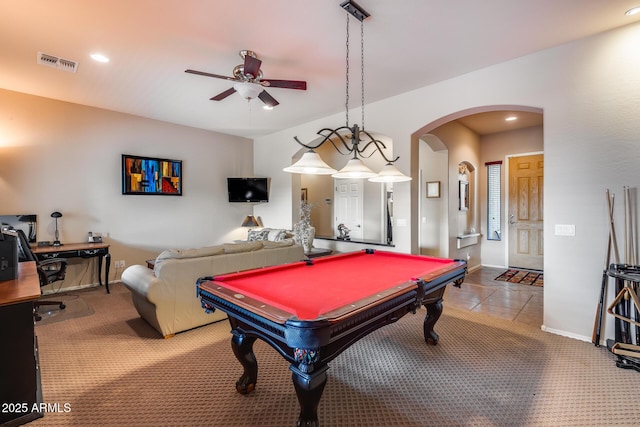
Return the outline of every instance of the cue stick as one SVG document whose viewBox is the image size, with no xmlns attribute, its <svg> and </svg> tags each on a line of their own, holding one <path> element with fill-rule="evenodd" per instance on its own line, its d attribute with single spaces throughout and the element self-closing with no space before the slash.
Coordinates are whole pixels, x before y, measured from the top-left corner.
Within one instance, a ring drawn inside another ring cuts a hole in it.
<svg viewBox="0 0 640 427">
<path fill-rule="evenodd" d="M 616 342 L 628 343 L 631 341 L 630 328 L 622 319 L 630 319 L 630 302 L 628 296 L 628 292 L 623 292 L 624 289 L 628 287 L 628 282 L 620 278 L 616 278 L 616 294 L 623 297 L 622 298 L 616 297 L 617 304 L 616 327 Z M 623 186 L 623 197 L 624 241 L 624 255 L 623 264 L 627 266 L 629 261 L 628 242 L 628 213 L 627 186 Z"/>
<path fill-rule="evenodd" d="M 627 198 L 629 201 L 629 234 L 631 237 L 630 255 L 631 257 L 630 261 L 629 261 L 631 265 L 636 265 L 636 258 L 638 250 L 638 236 L 636 230 L 637 219 L 637 215 L 634 215 L 634 208 L 632 207 L 636 205 L 636 198 L 633 199 L 634 205 L 631 204 L 632 200 L 631 193 L 631 187 L 627 187 Z"/>
<path fill-rule="evenodd" d="M 614 201 L 614 195 L 610 195 L 608 188 L 606 191 L 607 206 L 609 217 L 609 231 L 607 248 L 601 283 L 601 287 L 598 305 L 597 307 L 593 333 L 592 338 L 592 342 L 596 347 L 600 347 L 600 341 L 602 325 L 604 317 L 605 303 L 608 278 L 608 274 L 607 274 L 610 262 L 612 243 L 615 230 L 612 222 Z"/>
<path fill-rule="evenodd" d="M 623 186 L 623 221 L 624 227 L 623 240 L 624 244 L 623 246 L 624 250 L 623 263 L 628 264 L 628 225 L 627 210 L 628 212 L 627 195 L 626 186 Z"/>
<path fill-rule="evenodd" d="M 615 230 L 615 226 L 614 222 L 613 213 L 615 198 L 615 194 L 611 194 L 609 198 L 609 191 L 607 188 L 606 192 L 607 196 L 607 201 L 609 213 L 609 223 L 610 237 L 612 242 L 613 252 L 613 263 L 619 263 L 619 254 L 616 236 Z"/>
<path fill-rule="evenodd" d="M 630 253 L 631 255 L 630 264 L 636 265 L 637 250 L 636 227 L 636 223 L 633 209 L 631 193 L 631 189 L 627 186 L 626 190 L 629 203 L 629 225 L 630 247 Z M 636 322 L 635 326 L 635 341 L 636 345 L 640 344 L 640 328 Z M 638 306 L 634 304 L 634 316 L 637 323 L 640 322 L 640 312 Z M 631 290 L 637 296 L 638 282 L 632 282 Z"/>
<path fill-rule="evenodd" d="M 635 327 L 635 341 L 636 345 L 640 344 L 640 315 L 639 308 L 638 306 L 634 304 L 634 308 L 635 322 L 636 320 Z M 633 282 L 633 285 L 630 291 L 637 295 L 638 286 L 638 282 Z"/>
<path fill-rule="evenodd" d="M 625 206 L 625 264 L 630 265 L 635 265 L 635 259 L 633 239 L 633 220 L 630 193 L 630 186 L 623 186 Z M 635 285 L 632 285 L 631 281 L 625 279 L 624 286 L 628 291 L 625 295 L 624 301 L 621 301 L 623 310 L 623 316 L 631 320 L 631 312 L 633 308 L 635 320 L 638 321 L 638 310 L 635 304 L 632 306 L 629 292 L 634 292 L 635 296 Z M 624 332 L 624 343 L 631 343 L 631 325 L 625 325 Z M 640 332 L 638 329 L 638 324 L 635 325 L 636 335 L 636 341 L 640 336 Z"/>
<path fill-rule="evenodd" d="M 614 210 L 615 194 L 612 193 L 610 197 L 611 198 L 607 197 L 607 201 L 609 209 L 609 223 L 610 233 L 612 241 L 613 253 L 613 260 L 616 265 L 620 262 L 620 258 L 618 248 L 614 219 Z M 624 322 L 622 322 L 618 319 L 615 319 L 614 324 L 615 327 L 616 341 L 620 341 L 618 338 L 620 337 L 621 329 L 625 327 Z M 616 279 L 615 283 L 617 288 L 615 289 L 616 295 L 619 293 L 618 285 L 620 281 Z M 607 190 L 607 195 L 609 195 L 609 190 Z M 603 306 L 604 309 L 604 303 Z"/>
</svg>

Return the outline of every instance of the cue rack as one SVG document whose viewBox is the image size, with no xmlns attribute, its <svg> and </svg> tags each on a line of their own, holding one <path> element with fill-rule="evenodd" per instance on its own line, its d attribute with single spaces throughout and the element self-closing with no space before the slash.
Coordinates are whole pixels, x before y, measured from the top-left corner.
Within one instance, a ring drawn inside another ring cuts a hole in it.
<svg viewBox="0 0 640 427">
<path fill-rule="evenodd" d="M 624 247 L 622 263 L 619 254 L 614 221 L 614 207 L 615 195 L 606 190 L 606 203 L 608 214 L 608 223 L 609 233 L 601 286 L 592 339 L 592 343 L 599 347 L 605 308 L 608 282 L 613 281 L 615 297 L 605 311 L 614 317 L 615 339 L 606 340 L 607 347 L 616 357 L 616 366 L 625 369 L 634 369 L 640 372 L 640 299 L 637 294 L 640 286 L 640 267 L 637 260 L 637 242 L 635 217 L 631 202 L 636 200 L 632 196 L 631 189 L 625 185 L 623 189 L 624 217 Z"/>
</svg>

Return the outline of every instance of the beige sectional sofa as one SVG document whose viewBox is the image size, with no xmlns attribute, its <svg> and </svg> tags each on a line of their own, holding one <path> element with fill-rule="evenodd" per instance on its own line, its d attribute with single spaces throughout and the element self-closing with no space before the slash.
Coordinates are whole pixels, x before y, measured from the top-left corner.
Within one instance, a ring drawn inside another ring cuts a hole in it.
<svg viewBox="0 0 640 427">
<path fill-rule="evenodd" d="M 196 281 L 202 277 L 219 275 L 239 271 L 299 261 L 305 258 L 302 247 L 294 243 L 292 239 L 285 239 L 278 241 L 254 241 L 231 243 L 194 249 L 168 249 L 157 256 L 153 270 L 141 265 L 131 265 L 122 274 L 122 282 L 131 292 L 134 305 L 141 316 L 164 337 L 168 338 L 177 333 L 226 318 L 225 313 L 217 312 L 208 314 L 202 309 L 200 301 L 196 296 Z"/>
</svg>

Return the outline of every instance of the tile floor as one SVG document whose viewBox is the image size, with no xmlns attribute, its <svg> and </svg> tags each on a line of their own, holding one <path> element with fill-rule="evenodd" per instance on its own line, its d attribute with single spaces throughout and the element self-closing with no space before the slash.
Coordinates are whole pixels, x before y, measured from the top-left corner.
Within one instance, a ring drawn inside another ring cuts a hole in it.
<svg viewBox="0 0 640 427">
<path fill-rule="evenodd" d="M 507 269 L 502 268 L 482 267 L 467 274 L 464 282 L 460 288 L 447 286 L 444 297 L 444 306 L 450 305 L 460 309 L 477 312 L 507 320 L 528 324 L 535 327 L 540 328 L 543 322 L 543 287 L 498 281 L 493 280 Z"/>
</svg>

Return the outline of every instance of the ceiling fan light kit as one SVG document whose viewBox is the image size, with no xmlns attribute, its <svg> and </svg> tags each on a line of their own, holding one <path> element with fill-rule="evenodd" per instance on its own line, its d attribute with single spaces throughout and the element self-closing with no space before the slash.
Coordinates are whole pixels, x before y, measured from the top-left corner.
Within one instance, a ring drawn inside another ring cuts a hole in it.
<svg viewBox="0 0 640 427">
<path fill-rule="evenodd" d="M 249 100 L 256 98 L 264 90 L 261 85 L 255 83 L 245 82 L 236 83 L 233 87 L 236 92 L 243 98 Z"/>
<path fill-rule="evenodd" d="M 313 174 L 317 175 L 330 174 L 335 178 L 366 179 L 373 182 L 399 182 L 408 181 L 412 178 L 401 173 L 393 164 L 400 158 L 388 159 L 384 153 L 385 144 L 371 135 L 364 127 L 364 40 L 363 21 L 371 15 L 352 0 L 342 2 L 340 6 L 347 12 L 346 39 L 346 125 L 335 129 L 324 128 L 316 133 L 324 138 L 314 145 L 303 144 L 296 136 L 294 140 L 300 145 L 310 150 L 297 162 L 282 170 L 290 173 Z M 361 95 L 362 129 L 356 124 L 349 126 L 349 14 L 360 21 L 361 29 Z M 322 145 L 329 141 L 340 154 L 352 156 L 343 169 L 337 172 L 323 161 L 314 150 Z M 380 173 L 376 173 L 366 166 L 359 157 L 371 157 L 376 152 L 386 161 L 386 165 Z"/>
<path fill-rule="evenodd" d="M 233 70 L 233 77 L 221 75 L 189 69 L 184 71 L 187 73 L 228 80 L 237 82 L 232 87 L 210 98 L 210 100 L 217 101 L 221 101 L 236 92 L 243 98 L 249 101 L 258 97 L 267 107 L 273 108 L 280 103 L 266 91 L 264 87 L 275 88 L 280 88 L 300 90 L 306 90 L 306 81 L 264 79 L 262 70 L 260 69 L 262 62 L 252 50 L 242 50 L 238 53 L 245 62 L 236 66 Z"/>
</svg>

